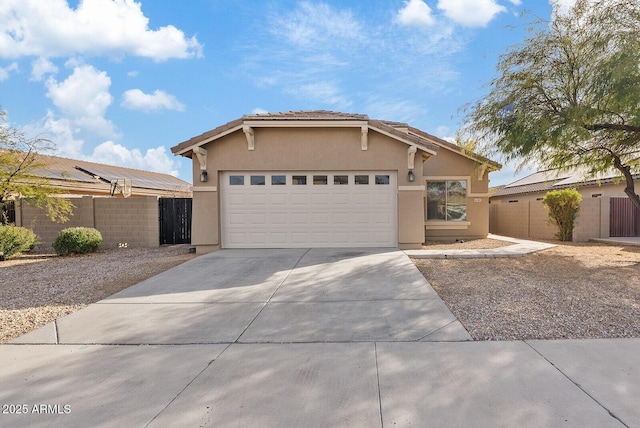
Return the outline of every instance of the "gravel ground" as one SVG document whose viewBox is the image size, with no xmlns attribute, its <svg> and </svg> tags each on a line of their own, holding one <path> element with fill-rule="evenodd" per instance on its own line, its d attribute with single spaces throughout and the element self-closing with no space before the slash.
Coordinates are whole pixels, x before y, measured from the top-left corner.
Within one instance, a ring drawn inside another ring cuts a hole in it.
<svg viewBox="0 0 640 428">
<path fill-rule="evenodd" d="M 561 245 L 520 258 L 502 259 L 413 259 L 416 265 L 475 340 L 501 340 L 640 337 L 640 247 L 587 243 Z"/>
<path fill-rule="evenodd" d="M 640 337 L 640 248 L 589 243 L 563 245 L 516 259 L 414 259 L 416 265 L 475 340 L 497 340 Z M 30 256 L 0 262 L 0 344 L 8 341 L 152 276 L 195 257 L 187 251 L 187 245 L 149 249 L 126 249 L 106 251 L 91 255 L 68 257 L 45 255 Z M 503 247 L 504 242 L 487 239 L 455 243 L 428 242 L 425 248 L 470 249 Z"/>
<path fill-rule="evenodd" d="M 121 290 L 195 257 L 195 254 L 188 253 L 188 245 L 178 245 L 147 249 L 125 249 L 111 250 L 88 255 L 64 257 L 42 254 L 11 259 L 0 263 L 0 343 L 3 343 L 106 297 Z"/>
<path fill-rule="evenodd" d="M 421 248 L 431 250 L 446 250 L 479 249 L 487 249 L 498 248 L 513 245 L 515 243 L 492 239 L 473 239 L 475 240 L 452 241 L 427 241 Z"/>
</svg>

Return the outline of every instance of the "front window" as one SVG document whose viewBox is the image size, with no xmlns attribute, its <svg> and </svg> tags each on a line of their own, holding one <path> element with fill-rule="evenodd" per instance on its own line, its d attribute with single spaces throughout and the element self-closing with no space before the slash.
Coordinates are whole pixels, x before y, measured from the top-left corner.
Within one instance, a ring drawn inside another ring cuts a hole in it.
<svg viewBox="0 0 640 428">
<path fill-rule="evenodd" d="M 462 221 L 466 220 L 466 212 L 467 182 L 466 181 L 435 181 L 427 183 L 427 220 L 446 221 Z"/>
</svg>

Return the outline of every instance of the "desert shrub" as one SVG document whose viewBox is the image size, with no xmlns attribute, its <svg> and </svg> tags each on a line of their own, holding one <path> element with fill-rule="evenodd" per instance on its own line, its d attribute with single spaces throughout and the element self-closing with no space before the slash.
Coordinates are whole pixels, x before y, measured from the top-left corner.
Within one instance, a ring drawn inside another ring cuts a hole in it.
<svg viewBox="0 0 640 428">
<path fill-rule="evenodd" d="M 12 224 L 5 225 L 0 225 L 0 251 L 5 258 L 16 254 L 28 252 L 32 250 L 38 242 L 36 234 L 32 230 L 22 227 L 18 227 Z"/>
<path fill-rule="evenodd" d="M 572 238 L 572 234 L 582 198 L 579 192 L 573 189 L 562 189 L 564 190 L 549 191 L 542 200 L 543 204 L 548 207 L 550 220 L 558 227 L 559 231 L 555 236 L 562 241 L 570 241 Z"/>
<path fill-rule="evenodd" d="M 97 251 L 103 241 L 101 233 L 97 230 L 93 228 L 79 227 L 65 228 L 59 233 L 53 245 L 56 253 L 60 255 L 77 254 L 83 254 Z"/>
</svg>

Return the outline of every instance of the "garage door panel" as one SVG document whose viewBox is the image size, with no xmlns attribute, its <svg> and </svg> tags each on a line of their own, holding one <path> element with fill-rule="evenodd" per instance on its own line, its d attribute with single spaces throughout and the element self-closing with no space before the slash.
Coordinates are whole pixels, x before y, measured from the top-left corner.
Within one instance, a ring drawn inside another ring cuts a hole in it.
<svg viewBox="0 0 640 428">
<path fill-rule="evenodd" d="M 271 197 L 270 202 L 272 206 L 280 205 L 285 207 L 288 203 L 288 194 L 283 192 L 273 192 L 272 194 L 271 192 Z"/>
<path fill-rule="evenodd" d="M 288 221 L 289 216 L 287 212 L 272 212 L 269 219 L 270 223 L 279 226 L 288 224 L 289 220 Z"/>
<path fill-rule="evenodd" d="M 349 223 L 350 218 L 350 214 L 346 213 L 333 213 L 332 217 L 332 221 L 334 225 L 348 225 Z"/>
<path fill-rule="evenodd" d="M 241 173 L 223 173 L 221 179 L 221 212 L 222 246 L 229 248 L 358 246 L 397 246 L 397 195 L 396 174 L 391 172 L 350 173 L 346 172 L 292 173 L 281 172 Z M 250 180 L 245 179 L 244 185 L 230 185 L 230 175 L 265 175 L 264 185 L 251 185 Z M 272 175 L 286 176 L 286 185 L 273 185 Z M 307 176 L 307 184 L 292 185 L 293 176 Z M 355 184 L 355 175 L 359 176 L 359 181 L 365 181 L 360 176 L 368 176 L 368 184 Z M 348 175 L 348 184 L 334 184 L 345 181 L 340 177 L 334 181 L 334 175 Z M 378 181 L 386 182 L 389 175 L 389 184 L 376 184 L 375 175 L 383 175 Z M 314 185 L 313 176 L 327 177 L 326 181 L 321 179 Z"/>
</svg>

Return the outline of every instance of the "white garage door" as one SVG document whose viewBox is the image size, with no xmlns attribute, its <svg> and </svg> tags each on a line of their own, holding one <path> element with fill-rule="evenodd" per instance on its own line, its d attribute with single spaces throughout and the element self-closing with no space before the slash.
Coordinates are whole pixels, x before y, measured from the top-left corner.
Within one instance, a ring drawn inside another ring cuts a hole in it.
<svg viewBox="0 0 640 428">
<path fill-rule="evenodd" d="M 397 247 L 397 177 L 395 172 L 264 172 L 229 172 L 222 174 L 220 186 L 222 203 L 221 210 L 222 245 L 227 248 L 343 247 Z"/>
</svg>

